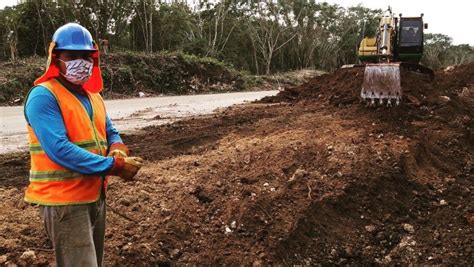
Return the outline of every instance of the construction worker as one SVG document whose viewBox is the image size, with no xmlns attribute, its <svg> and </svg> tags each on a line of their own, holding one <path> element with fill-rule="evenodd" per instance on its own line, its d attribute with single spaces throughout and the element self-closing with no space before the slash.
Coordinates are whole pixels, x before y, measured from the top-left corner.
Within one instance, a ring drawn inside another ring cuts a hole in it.
<svg viewBox="0 0 474 267">
<path fill-rule="evenodd" d="M 25 114 L 29 137 L 31 162 L 30 183 L 25 192 L 25 201 L 39 205 L 40 214 L 44 222 L 47 234 L 54 247 L 57 266 L 101 266 L 103 259 L 106 209 L 105 200 L 108 175 L 119 176 L 126 180 L 132 180 L 142 165 L 142 159 L 137 157 L 128 157 L 128 150 L 107 115 L 105 106 L 99 93 L 102 89 L 103 83 L 99 66 L 99 50 L 88 30 L 76 23 L 69 23 L 57 29 L 50 45 L 46 72 L 34 82 L 34 86 L 27 95 L 25 103 Z"/>
</svg>

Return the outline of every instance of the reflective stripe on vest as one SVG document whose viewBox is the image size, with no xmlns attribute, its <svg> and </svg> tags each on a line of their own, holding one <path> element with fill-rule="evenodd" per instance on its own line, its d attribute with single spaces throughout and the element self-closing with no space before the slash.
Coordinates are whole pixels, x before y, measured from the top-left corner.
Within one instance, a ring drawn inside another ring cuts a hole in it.
<svg viewBox="0 0 474 267">
<path fill-rule="evenodd" d="M 94 202 L 98 200 L 101 192 L 102 177 L 94 175 L 90 176 L 71 171 L 56 163 L 48 157 L 41 146 L 36 135 L 30 125 L 27 125 L 29 137 L 31 162 L 30 177 L 30 183 L 25 194 L 25 201 L 38 204 L 47 205 L 57 205 L 82 204 Z M 92 153 L 105 156 L 107 151 L 106 126 L 106 115 L 105 106 L 100 95 L 96 94 L 87 93 L 92 107 L 92 121 L 87 111 L 79 99 L 54 78 L 40 84 L 40 85 L 46 88 L 53 94 L 57 101 L 63 118 L 64 124 L 69 141 L 82 148 Z"/>
<path fill-rule="evenodd" d="M 84 149 L 89 150 L 97 148 L 96 141 L 94 140 L 91 141 L 75 142 L 72 143 Z M 30 153 L 38 154 L 41 153 L 45 153 L 43 149 L 40 144 L 31 144 L 30 143 L 29 148 Z M 107 147 L 107 142 L 105 141 L 100 141 L 100 145 L 103 147 Z"/>
</svg>

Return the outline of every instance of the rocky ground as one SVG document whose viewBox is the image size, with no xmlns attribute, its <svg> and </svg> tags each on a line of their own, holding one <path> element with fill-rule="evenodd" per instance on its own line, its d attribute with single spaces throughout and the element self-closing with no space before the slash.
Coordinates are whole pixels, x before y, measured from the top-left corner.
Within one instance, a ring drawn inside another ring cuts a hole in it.
<svg viewBox="0 0 474 267">
<path fill-rule="evenodd" d="M 147 162 L 134 182 L 126 183 L 114 178 L 108 189 L 108 219 L 105 264 L 122 266 L 186 264 L 203 265 L 322 265 L 417 264 L 470 265 L 474 260 L 474 207 L 473 202 L 474 148 L 474 64 L 436 73 L 435 81 L 428 81 L 415 74 L 402 72 L 404 99 L 401 106 L 369 108 L 359 103 L 358 96 L 362 81 L 363 68 L 343 69 L 313 79 L 301 86 L 287 89 L 276 96 L 251 104 L 229 108 L 216 115 L 197 117 L 163 126 L 145 128 L 143 134 L 124 136 L 133 154 L 143 156 Z M 47 240 L 36 208 L 22 202 L 24 188 L 27 184 L 28 157 L 26 153 L 1 155 L 0 204 L 0 263 L 23 265 L 49 265 L 53 259 L 51 247 Z"/>
</svg>

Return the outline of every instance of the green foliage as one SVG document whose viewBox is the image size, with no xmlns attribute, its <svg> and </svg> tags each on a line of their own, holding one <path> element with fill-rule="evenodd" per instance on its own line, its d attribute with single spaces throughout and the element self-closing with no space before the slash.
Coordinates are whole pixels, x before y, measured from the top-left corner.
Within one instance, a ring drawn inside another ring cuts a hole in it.
<svg viewBox="0 0 474 267">
<path fill-rule="evenodd" d="M 470 46 L 466 44 L 460 44 L 462 45 L 457 45 L 449 47 L 447 51 L 447 54 L 443 63 L 444 66 L 455 65 L 466 64 L 466 63 L 474 61 L 474 47 Z"/>
<path fill-rule="evenodd" d="M 24 97 L 28 91 L 32 86 L 35 79 L 42 75 L 44 71 L 45 59 L 38 57 L 29 57 L 13 62 L 8 61 L 6 62 L 0 62 L 0 103 L 3 104 L 7 103 L 12 104 L 21 104 Z"/>
<path fill-rule="evenodd" d="M 357 50 L 360 40 L 365 36 L 374 36 L 382 10 L 366 8 L 360 5 L 348 8 L 324 2 L 291 0 L 271 1 L 259 1 L 229 0 L 213 2 L 207 1 L 200 1 L 193 7 L 193 1 L 115 0 L 90 0 L 74 1 L 30 0 L 11 8 L 0 9 L 0 59 L 6 60 L 15 56 L 12 50 L 13 46 L 20 56 L 44 55 L 53 33 L 59 26 L 72 21 L 78 22 L 88 28 L 95 40 L 104 39 L 109 40 L 111 51 L 130 51 L 150 54 L 166 51 L 178 51 L 203 57 L 210 57 L 230 63 L 238 70 L 244 70 L 254 74 L 266 74 L 297 69 L 310 68 L 333 70 L 344 64 L 357 63 Z M 461 64 L 472 60 L 472 47 L 467 45 L 453 46 L 448 36 L 438 34 L 426 36 L 424 64 L 436 68 L 451 64 Z M 118 73 L 128 73 L 127 69 L 120 69 Z"/>
<path fill-rule="evenodd" d="M 168 52 L 147 54 L 134 52 L 121 52 L 101 56 L 101 68 L 104 79 L 104 94 L 114 94 L 135 95 L 139 92 L 146 92 L 150 94 L 185 94 L 226 91 L 236 91 L 245 89 L 246 84 L 243 75 L 227 64 L 213 58 L 205 58 L 178 52 Z M 30 57 L 14 62 L 0 62 L 0 103 L 6 103 L 13 104 L 12 100 L 18 99 L 17 104 L 21 103 L 27 92 L 32 86 L 35 79 L 42 75 L 45 69 L 46 57 Z"/>
<path fill-rule="evenodd" d="M 466 44 L 456 45 L 452 45 L 452 41 L 450 37 L 446 35 L 440 34 L 426 34 L 425 39 L 424 54 L 422 59 L 422 63 L 431 68 L 435 69 L 452 65 L 456 65 L 468 63 L 474 61 L 474 48 Z"/>
<path fill-rule="evenodd" d="M 186 50 L 186 48 L 193 45 L 188 43 L 191 37 L 189 36 L 196 22 L 189 9 L 189 7 L 181 3 L 169 5 L 160 5 L 156 14 L 156 23 L 154 39 L 158 46 L 158 50 L 167 50 L 171 51 L 183 48 Z"/>
<path fill-rule="evenodd" d="M 242 79 L 242 75 L 227 65 L 213 58 L 204 58 L 179 52 L 168 52 L 148 54 L 127 52 L 125 53 L 112 54 L 103 57 L 103 73 L 105 81 L 106 93 L 126 93 L 142 91 L 157 94 L 178 94 L 202 92 L 218 90 L 219 88 L 213 88 L 212 86 L 219 83 L 232 86 L 223 86 L 223 90 L 239 90 L 243 89 L 243 83 L 234 83 Z"/>
</svg>

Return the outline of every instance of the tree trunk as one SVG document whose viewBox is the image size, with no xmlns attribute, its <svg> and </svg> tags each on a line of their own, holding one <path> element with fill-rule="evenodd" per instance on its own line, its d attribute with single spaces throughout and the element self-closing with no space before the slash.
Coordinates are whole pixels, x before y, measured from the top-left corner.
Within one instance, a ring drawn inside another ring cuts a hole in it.
<svg viewBox="0 0 474 267">
<path fill-rule="evenodd" d="M 268 75 L 270 74 L 271 64 L 273 55 L 273 51 L 269 51 L 269 52 L 266 59 L 266 67 L 265 74 Z"/>
<path fill-rule="evenodd" d="M 150 20 L 149 39 L 150 43 L 149 47 L 150 49 L 150 53 L 154 52 L 153 51 L 153 18 L 154 4 L 154 0 L 150 0 L 151 4 L 150 2 L 151 7 L 150 14 Z"/>
<path fill-rule="evenodd" d="M 255 65 L 256 76 L 257 75 L 259 75 L 259 67 L 258 63 L 257 50 L 255 46 L 255 41 L 250 35 L 250 38 L 253 50 L 253 54 Z"/>
<path fill-rule="evenodd" d="M 44 47 L 44 51 L 47 56 L 48 53 L 48 44 L 46 40 L 46 36 L 44 26 L 42 19 L 42 18 L 38 4 L 38 3 L 36 0 L 35 3 L 37 11 L 38 17 L 40 24 L 42 32 L 43 42 Z M 36 49 L 35 52 L 36 54 Z"/>
</svg>

